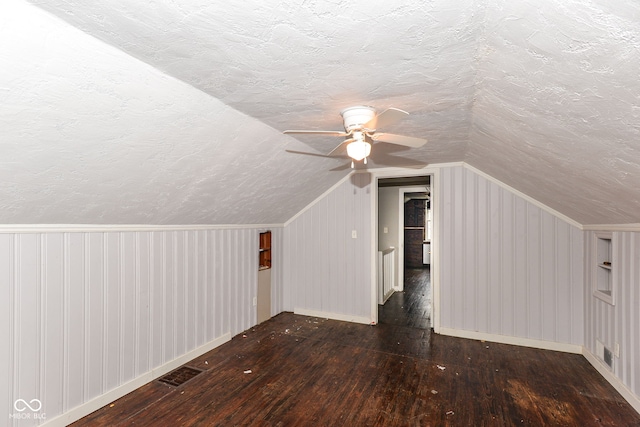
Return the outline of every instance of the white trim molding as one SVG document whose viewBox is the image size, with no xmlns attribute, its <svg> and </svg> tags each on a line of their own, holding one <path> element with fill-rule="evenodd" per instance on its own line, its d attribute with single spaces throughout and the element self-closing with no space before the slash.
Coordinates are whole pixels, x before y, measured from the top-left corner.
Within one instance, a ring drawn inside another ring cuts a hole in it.
<svg viewBox="0 0 640 427">
<path fill-rule="evenodd" d="M 164 375 L 198 357 L 214 349 L 231 340 L 231 334 L 227 333 L 183 355 L 149 371 L 132 380 L 113 389 L 87 402 L 41 424 L 42 426 L 53 427 L 64 427 L 84 417 L 146 384 Z"/>
<path fill-rule="evenodd" d="M 523 199 L 552 215 L 582 230 L 585 229 L 583 225 L 577 221 L 555 210 L 535 199 L 510 186 L 486 173 L 466 163 L 463 163 L 463 167 L 481 176 L 506 190 Z"/>
<path fill-rule="evenodd" d="M 312 310 L 296 308 L 294 310 L 294 314 L 313 317 L 320 318 L 336 320 L 341 321 L 364 324 L 372 324 L 372 320 L 366 317 L 350 315 L 348 314 L 333 313 L 321 311 Z"/>
<path fill-rule="evenodd" d="M 440 327 L 440 334 L 450 336 L 491 342 L 505 344 L 548 350 L 566 352 L 564 353 L 583 354 L 583 347 L 580 345 L 564 343 L 517 337 L 471 331 Z"/>
<path fill-rule="evenodd" d="M 222 230 L 226 229 L 230 230 L 247 229 L 264 229 L 283 228 L 284 224 L 231 224 L 209 225 L 153 225 L 135 224 L 131 225 L 119 224 L 106 224 L 102 225 L 98 224 L 0 224 L 0 234 L 37 233 L 76 233 L 89 232 L 142 232 L 165 231 L 187 231 L 210 230 Z"/>
<path fill-rule="evenodd" d="M 623 232 L 640 232 L 640 222 L 635 224 L 600 224 L 584 225 L 582 230 L 589 231 L 600 231 Z"/>
<path fill-rule="evenodd" d="M 319 202 L 325 197 L 349 179 L 355 172 L 351 172 L 341 179 L 339 181 L 324 192 L 314 200 L 308 204 L 292 217 L 283 224 L 284 228 L 288 226 L 300 216 Z"/>
<path fill-rule="evenodd" d="M 636 395 L 623 383 L 612 372 L 601 360 L 590 352 L 587 348 L 583 348 L 582 354 L 593 367 L 613 386 L 634 409 L 640 414 L 640 398 Z"/>
<path fill-rule="evenodd" d="M 433 215 L 433 233 L 431 241 L 431 249 L 432 255 L 431 264 L 432 320 L 432 326 L 435 332 L 439 333 L 441 320 L 440 315 L 440 259 L 439 255 L 440 247 L 439 229 L 440 225 L 440 216 L 438 207 L 441 202 L 440 193 L 440 173 L 442 168 L 464 166 L 463 162 L 428 165 L 421 169 L 387 168 L 376 169 L 372 171 L 375 185 L 373 193 L 372 214 L 372 245 L 371 249 L 372 265 L 372 276 L 371 284 L 372 300 L 377 301 L 377 261 L 378 201 L 378 183 L 380 179 L 389 178 L 423 176 L 430 176 L 430 190 L 432 205 L 437 208 L 432 209 Z M 377 303 L 372 305 L 372 317 L 377 323 Z M 403 264 L 399 262 L 399 268 L 401 272 Z M 397 249 L 402 252 L 404 248 Z"/>
</svg>

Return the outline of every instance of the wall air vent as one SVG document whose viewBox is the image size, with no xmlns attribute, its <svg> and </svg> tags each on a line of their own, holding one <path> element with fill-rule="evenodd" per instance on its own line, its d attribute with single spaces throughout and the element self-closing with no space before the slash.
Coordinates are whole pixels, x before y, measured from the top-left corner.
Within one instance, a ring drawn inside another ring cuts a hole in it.
<svg viewBox="0 0 640 427">
<path fill-rule="evenodd" d="M 600 341 L 596 339 L 596 356 L 606 363 L 608 366 L 612 368 L 613 362 L 612 352 Z"/>
<path fill-rule="evenodd" d="M 612 357 L 612 353 L 609 349 L 605 347 L 604 350 L 603 359 L 606 364 L 610 367 L 612 367 L 613 360 Z"/>
</svg>

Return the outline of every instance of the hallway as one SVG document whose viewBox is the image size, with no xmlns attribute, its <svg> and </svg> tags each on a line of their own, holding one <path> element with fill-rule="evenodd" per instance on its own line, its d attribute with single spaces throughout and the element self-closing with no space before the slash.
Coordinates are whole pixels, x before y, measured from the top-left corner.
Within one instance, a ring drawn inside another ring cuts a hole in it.
<svg viewBox="0 0 640 427">
<path fill-rule="evenodd" d="M 378 323 L 399 326 L 406 326 L 423 329 L 430 329 L 432 308 L 431 297 L 431 287 L 430 272 L 429 268 L 405 268 L 404 275 L 404 292 L 396 292 L 389 298 L 385 304 L 378 306 Z"/>
</svg>

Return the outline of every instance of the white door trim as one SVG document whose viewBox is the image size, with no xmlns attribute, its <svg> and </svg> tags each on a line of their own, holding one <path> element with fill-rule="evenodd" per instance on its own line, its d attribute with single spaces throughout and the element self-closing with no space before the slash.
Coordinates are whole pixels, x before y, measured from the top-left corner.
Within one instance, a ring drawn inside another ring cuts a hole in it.
<svg viewBox="0 0 640 427">
<path fill-rule="evenodd" d="M 440 167 L 429 167 L 417 170 L 410 170 L 399 168 L 380 169 L 372 171 L 373 180 L 371 211 L 371 267 L 371 317 L 372 323 L 378 323 L 378 315 L 377 292 L 378 288 L 377 279 L 378 221 L 378 180 L 382 178 L 392 178 L 430 175 L 430 187 L 433 219 L 433 233 L 431 241 L 431 264 L 430 268 L 432 289 L 432 312 L 431 321 L 434 332 L 439 333 L 440 329 L 440 266 L 439 261 L 440 237 L 440 218 L 441 202 L 439 197 L 440 181 Z M 403 263 L 403 250 L 399 250 L 402 257 Z M 402 224 L 404 221 L 402 213 Z M 402 273 L 400 277 L 404 278 Z"/>
</svg>

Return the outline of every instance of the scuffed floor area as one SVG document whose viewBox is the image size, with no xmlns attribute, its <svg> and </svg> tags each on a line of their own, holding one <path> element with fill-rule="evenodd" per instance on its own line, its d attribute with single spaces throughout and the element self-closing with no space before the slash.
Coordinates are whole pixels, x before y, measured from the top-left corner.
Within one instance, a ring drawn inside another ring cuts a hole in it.
<svg viewBox="0 0 640 427">
<path fill-rule="evenodd" d="M 384 426 L 640 426 L 640 417 L 582 356 L 436 335 L 427 329 L 385 324 L 370 326 L 283 313 L 235 337 L 231 341 L 186 364 L 203 372 L 178 388 L 154 381 L 77 422 L 74 426 Z"/>
</svg>

